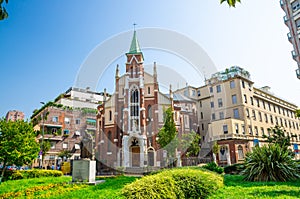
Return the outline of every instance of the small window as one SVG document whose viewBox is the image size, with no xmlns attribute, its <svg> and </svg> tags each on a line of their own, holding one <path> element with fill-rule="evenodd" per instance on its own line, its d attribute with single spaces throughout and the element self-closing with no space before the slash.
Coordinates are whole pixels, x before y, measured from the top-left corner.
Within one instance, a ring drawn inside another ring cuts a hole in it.
<svg viewBox="0 0 300 199">
<path fill-rule="evenodd" d="M 201 119 L 203 119 L 203 112 L 201 112 L 200 115 L 201 115 Z"/>
<path fill-rule="evenodd" d="M 237 109 L 233 109 L 234 118 L 237 119 L 241 118 L 240 117 L 239 114 L 239 110 Z"/>
<path fill-rule="evenodd" d="M 266 109 L 265 102 L 263 100 L 262 104 L 263 102 L 263 108 Z"/>
<path fill-rule="evenodd" d="M 252 128 L 251 124 L 250 126 L 249 124 L 248 129 L 249 135 L 253 135 Z"/>
<path fill-rule="evenodd" d="M 256 125 L 254 128 L 255 131 L 255 135 L 258 136 L 258 127 Z"/>
<path fill-rule="evenodd" d="M 67 149 L 68 147 L 68 143 L 63 143 L 63 149 Z"/>
<path fill-rule="evenodd" d="M 245 84 L 243 80 L 242 83 L 242 87 L 245 88 Z"/>
<path fill-rule="evenodd" d="M 222 98 L 219 98 L 218 101 L 218 106 L 219 108 L 223 106 Z"/>
<path fill-rule="evenodd" d="M 217 89 L 217 93 L 220 93 L 221 91 L 221 85 L 217 85 L 216 87 Z"/>
<path fill-rule="evenodd" d="M 266 113 L 265 116 L 265 122 L 268 123 L 268 117 Z"/>
<path fill-rule="evenodd" d="M 261 122 L 262 120 L 262 116 L 261 112 L 258 113 L 259 117 L 259 121 Z"/>
<path fill-rule="evenodd" d="M 245 134 L 245 127 L 246 126 L 242 125 L 242 134 Z"/>
<path fill-rule="evenodd" d="M 246 114 L 247 118 L 250 118 L 250 115 L 248 107 L 246 110 Z"/>
<path fill-rule="evenodd" d="M 197 93 L 198 96 L 201 96 L 200 90 L 198 90 Z"/>
<path fill-rule="evenodd" d="M 258 98 L 256 99 L 257 105 L 257 107 L 260 107 L 260 102 Z"/>
<path fill-rule="evenodd" d="M 192 96 L 196 96 L 196 91 L 194 90 L 192 90 Z"/>
<path fill-rule="evenodd" d="M 210 93 L 213 93 L 213 87 L 210 87 Z"/>
<path fill-rule="evenodd" d="M 52 118 L 52 122 L 56 122 L 54 123 L 58 122 L 58 118 L 59 117 L 55 116 Z"/>
<path fill-rule="evenodd" d="M 201 124 L 202 130 L 203 132 L 204 130 L 204 124 L 203 123 Z"/>
<path fill-rule="evenodd" d="M 237 135 L 239 132 L 239 124 L 236 123 L 235 126 L 235 131 Z"/>
<path fill-rule="evenodd" d="M 109 111 L 109 121 L 112 121 L 112 111 Z"/>
<path fill-rule="evenodd" d="M 223 119 L 224 119 L 224 112 L 220 112 L 219 114 L 220 120 Z"/>
<path fill-rule="evenodd" d="M 253 97 L 250 97 L 251 105 L 254 105 Z"/>
<path fill-rule="evenodd" d="M 151 92 L 150 87 L 148 87 L 148 94 L 152 93 Z"/>
<path fill-rule="evenodd" d="M 233 80 L 231 81 L 230 82 L 230 87 L 231 89 L 235 88 L 235 81 Z"/>
<path fill-rule="evenodd" d="M 252 116 L 255 121 L 256 119 L 256 114 L 255 110 L 252 110 Z"/>
<path fill-rule="evenodd" d="M 65 120 L 65 124 L 70 124 L 70 118 L 65 118 L 64 122 Z"/>
<path fill-rule="evenodd" d="M 54 142 L 50 142 L 50 147 L 51 149 L 55 149 L 55 147 L 56 143 Z"/>
<path fill-rule="evenodd" d="M 210 102 L 211 109 L 212 108 L 214 108 L 214 102 Z"/>
<path fill-rule="evenodd" d="M 212 120 L 215 120 L 215 113 L 212 113 Z"/>
<path fill-rule="evenodd" d="M 223 130 L 224 134 L 228 134 L 228 126 L 227 125 L 223 125 Z"/>
<path fill-rule="evenodd" d="M 264 135 L 265 135 L 264 130 L 263 126 L 262 128 L 261 126 L 261 134 Z"/>
<path fill-rule="evenodd" d="M 232 104 L 237 104 L 237 96 L 236 95 L 232 95 Z"/>
<path fill-rule="evenodd" d="M 240 160 L 244 159 L 244 155 L 243 148 L 240 144 L 238 147 L 238 159 Z"/>
<path fill-rule="evenodd" d="M 244 96 L 244 102 L 247 103 L 247 97 L 245 93 Z"/>
<path fill-rule="evenodd" d="M 271 114 L 270 116 L 270 121 L 272 125 L 273 123 L 273 118 Z"/>
<path fill-rule="evenodd" d="M 76 122 L 76 125 L 79 125 L 80 123 L 80 119 L 78 117 L 75 122 Z"/>
</svg>

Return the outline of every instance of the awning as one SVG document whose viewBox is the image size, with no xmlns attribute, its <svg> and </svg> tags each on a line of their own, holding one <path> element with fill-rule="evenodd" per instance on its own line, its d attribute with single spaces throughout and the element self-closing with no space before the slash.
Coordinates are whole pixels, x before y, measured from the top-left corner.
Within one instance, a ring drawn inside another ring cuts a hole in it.
<svg viewBox="0 0 300 199">
<path fill-rule="evenodd" d="M 96 123 L 96 120 L 94 119 L 87 119 L 86 122 L 91 123 Z"/>
</svg>

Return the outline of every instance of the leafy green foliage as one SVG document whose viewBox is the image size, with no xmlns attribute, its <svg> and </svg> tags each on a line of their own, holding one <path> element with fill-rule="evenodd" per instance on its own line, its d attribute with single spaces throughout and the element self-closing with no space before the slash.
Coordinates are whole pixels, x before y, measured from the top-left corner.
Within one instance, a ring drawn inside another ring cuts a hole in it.
<svg viewBox="0 0 300 199">
<path fill-rule="evenodd" d="M 3 164 L 3 168 L 4 168 L 2 172 L 1 177 L 3 177 L 5 170 L 6 165 L 12 165 L 21 166 L 25 164 L 30 164 L 33 159 L 37 158 L 38 152 L 40 147 L 38 143 L 36 142 L 35 137 L 34 130 L 31 123 L 19 120 L 14 122 L 12 121 L 6 121 L 5 119 L 1 119 L 0 122 L 0 160 Z"/>
<path fill-rule="evenodd" d="M 300 178 L 299 171 L 298 172 L 299 165 L 293 160 L 293 156 L 289 152 L 289 151 L 284 149 L 278 144 L 268 144 L 270 145 L 265 145 L 261 147 L 254 147 L 253 151 L 246 154 L 245 166 L 245 170 L 242 171 L 242 175 L 244 175 L 244 179 L 248 181 L 287 181 L 294 180 Z"/>
<path fill-rule="evenodd" d="M 48 177 L 58 177 L 63 176 L 63 173 L 61 171 L 55 170 L 16 170 L 12 172 L 11 178 L 12 180 L 23 179 L 35 178 Z"/>
<path fill-rule="evenodd" d="M 177 132 L 173 116 L 173 113 L 171 107 L 169 107 L 164 113 L 164 125 L 159 131 L 157 135 L 158 140 L 157 141 L 161 148 L 164 148 L 168 153 L 168 157 L 174 157 L 175 155 L 175 149 L 177 148 L 178 144 Z"/>
<path fill-rule="evenodd" d="M 300 118 L 300 109 L 299 109 L 295 111 L 295 116 L 298 118 Z"/>
<path fill-rule="evenodd" d="M 242 1 L 238 0 L 220 0 L 220 2 L 221 4 L 225 2 L 227 2 L 230 7 L 233 6 L 231 7 L 235 7 L 236 3 L 239 2 L 239 3 Z"/>
<path fill-rule="evenodd" d="M 223 178 L 216 174 L 211 172 L 198 169 L 173 169 L 171 170 L 165 170 L 161 172 L 154 175 L 150 175 L 142 178 L 132 183 L 127 185 L 123 188 L 122 193 L 126 198 L 167 198 L 206 198 L 207 196 L 223 186 Z"/>
<path fill-rule="evenodd" d="M 8 18 L 8 14 L 5 8 L 5 7 L 2 6 L 2 5 L 4 2 L 4 0 L 0 0 L 0 20 L 4 20 L 4 19 Z M 6 4 L 8 3 L 8 0 L 5 0 Z"/>
<path fill-rule="evenodd" d="M 236 163 L 238 164 L 234 164 L 230 165 L 224 167 L 224 172 L 227 174 L 241 174 L 239 173 L 243 171 L 245 167 L 244 168 L 244 164 Z"/>
<path fill-rule="evenodd" d="M 223 168 L 218 166 L 215 162 L 211 162 L 203 166 L 202 167 L 211 171 L 213 171 L 217 173 L 221 174 L 225 171 L 224 170 Z"/>
<path fill-rule="evenodd" d="M 69 159 L 71 156 L 72 158 L 72 152 L 69 150 L 63 150 L 59 152 L 58 157 L 62 158 L 63 160 L 64 158 Z"/>
<path fill-rule="evenodd" d="M 212 151 L 214 154 L 218 154 L 218 153 L 220 150 L 220 146 L 218 145 L 216 141 L 213 143 L 212 150 Z"/>
<path fill-rule="evenodd" d="M 200 135 L 196 133 L 196 132 L 192 130 L 190 133 L 184 134 L 183 134 L 180 142 L 181 148 L 184 151 L 186 151 L 186 156 L 189 157 L 193 156 L 197 156 L 200 150 L 200 148 L 199 144 L 201 139 Z"/>
<path fill-rule="evenodd" d="M 287 148 L 291 145 L 290 140 L 290 136 L 285 136 L 286 132 L 282 127 L 276 126 L 273 128 L 268 129 L 270 132 L 270 136 L 263 135 L 263 138 L 266 138 L 266 142 L 271 143 L 275 143 L 279 145 L 282 149 L 287 150 L 289 149 Z"/>
</svg>

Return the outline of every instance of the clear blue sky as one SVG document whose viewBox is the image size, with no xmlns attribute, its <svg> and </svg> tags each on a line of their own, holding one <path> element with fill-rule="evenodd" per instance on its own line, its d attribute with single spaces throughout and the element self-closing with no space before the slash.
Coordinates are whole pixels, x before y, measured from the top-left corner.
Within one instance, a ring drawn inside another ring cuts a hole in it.
<svg viewBox="0 0 300 199">
<path fill-rule="evenodd" d="M 46 1 L 36 0 L 26 0 L 18 1 L 10 0 L 8 5 L 5 5 L 10 15 L 8 19 L 0 22 L 0 64 L 1 68 L 0 89 L 0 117 L 5 116 L 6 112 L 13 109 L 24 111 L 28 118 L 33 110 L 40 107 L 39 101 L 50 101 L 74 84 L 75 78 L 81 64 L 92 49 L 97 45 L 113 35 L 132 29 L 133 21 L 138 24 L 137 28 L 154 27 L 170 29 L 186 35 L 201 45 L 212 59 L 219 70 L 223 69 L 232 65 L 239 65 L 249 71 L 257 87 L 269 85 L 274 93 L 300 106 L 300 83 L 295 74 L 296 64 L 292 59 L 291 52 L 292 46 L 288 41 L 286 34 L 288 30 L 283 21 L 284 12 L 280 8 L 279 1 L 269 0 L 242 0 L 242 4 L 238 4 L 236 9 L 230 8 L 226 5 L 219 5 L 219 0 L 211 0 L 207 1 L 197 0 L 182 1 L 176 0 L 154 0 L 150 1 L 124 0 L 111 0 L 107 1 L 91 0 L 87 1 L 77 0 L 51 0 Z M 120 67 L 124 67 L 124 63 L 119 63 Z M 150 63 L 156 60 L 145 60 Z"/>
</svg>

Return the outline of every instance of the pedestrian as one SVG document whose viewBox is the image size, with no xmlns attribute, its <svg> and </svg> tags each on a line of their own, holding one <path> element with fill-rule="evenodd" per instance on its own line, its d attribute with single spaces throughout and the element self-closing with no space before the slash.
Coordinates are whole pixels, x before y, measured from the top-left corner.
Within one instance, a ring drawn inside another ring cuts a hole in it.
<svg viewBox="0 0 300 199">
<path fill-rule="evenodd" d="M 53 171 L 55 168 L 54 164 L 53 163 L 51 167 Z"/>
</svg>

